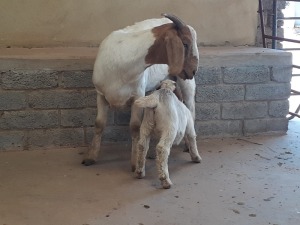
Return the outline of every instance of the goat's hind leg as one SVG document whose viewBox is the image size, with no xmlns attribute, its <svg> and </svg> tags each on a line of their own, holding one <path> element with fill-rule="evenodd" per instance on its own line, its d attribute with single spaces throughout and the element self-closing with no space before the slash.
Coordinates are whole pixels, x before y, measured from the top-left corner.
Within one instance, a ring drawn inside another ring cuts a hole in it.
<svg viewBox="0 0 300 225">
<path fill-rule="evenodd" d="M 96 162 L 98 155 L 100 151 L 101 139 L 104 128 L 106 124 L 107 119 L 108 105 L 108 104 L 103 95 L 97 94 L 97 115 L 95 125 L 95 129 L 93 138 L 92 143 L 87 152 L 83 161 L 81 162 L 86 166 L 88 166 L 93 164 Z"/>
</svg>

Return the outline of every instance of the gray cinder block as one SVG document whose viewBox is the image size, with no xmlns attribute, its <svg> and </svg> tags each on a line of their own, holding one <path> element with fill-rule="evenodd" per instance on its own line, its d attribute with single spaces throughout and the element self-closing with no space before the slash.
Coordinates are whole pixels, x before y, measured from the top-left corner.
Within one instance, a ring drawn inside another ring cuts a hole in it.
<svg viewBox="0 0 300 225">
<path fill-rule="evenodd" d="M 267 116 L 268 114 L 268 106 L 267 102 L 235 102 L 233 103 L 223 103 L 222 106 L 222 119 L 239 119 L 258 118 L 263 118 Z"/>
<path fill-rule="evenodd" d="M 246 67 L 227 67 L 223 68 L 223 77 L 224 83 L 236 84 L 259 83 L 270 81 L 270 71 L 268 67 L 264 66 L 248 66 Z"/>
<path fill-rule="evenodd" d="M 56 71 L 41 70 L 35 71 L 36 70 L 24 71 L 19 70 L 17 71 L 9 71 L 5 72 L 2 76 L 2 88 L 5 89 L 13 89 L 17 90 L 22 89 L 33 89 L 50 88 L 54 88 L 58 86 L 58 72 Z"/>
<path fill-rule="evenodd" d="M 274 100 L 287 99 L 290 95 L 291 86 L 290 83 L 269 83 L 265 84 L 246 85 L 246 94 L 245 99 L 248 100 Z"/>
<path fill-rule="evenodd" d="M 51 110 L 47 110 L 43 111 L 3 111 L 0 120 L 0 129 L 10 130 L 19 129 L 23 129 L 44 128 L 51 128 L 58 127 L 59 116 L 57 111 Z"/>
<path fill-rule="evenodd" d="M 18 110 L 26 108 L 27 104 L 26 99 L 26 92 L 20 91 L 0 91 L 0 110 Z"/>
</svg>

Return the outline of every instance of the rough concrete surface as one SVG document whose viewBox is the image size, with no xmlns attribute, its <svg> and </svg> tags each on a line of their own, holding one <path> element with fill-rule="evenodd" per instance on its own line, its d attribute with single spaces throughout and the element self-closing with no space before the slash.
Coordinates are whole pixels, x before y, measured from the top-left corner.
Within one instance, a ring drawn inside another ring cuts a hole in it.
<svg viewBox="0 0 300 225">
<path fill-rule="evenodd" d="M 204 161 L 200 164 L 195 164 L 190 162 L 189 154 L 183 152 L 180 147 L 173 148 L 169 162 L 170 177 L 174 184 L 171 189 L 167 190 L 162 189 L 158 180 L 154 160 L 147 160 L 146 177 L 140 180 L 134 178 L 130 170 L 130 146 L 118 144 L 104 146 L 102 155 L 96 165 L 86 167 L 81 165 L 82 153 L 85 149 L 57 149 L 41 151 L 9 151 L 0 153 L 0 225 L 117 225 L 121 224 L 140 225 L 184 225 L 233 225 L 237 224 L 241 225 L 293 225 L 300 224 L 300 120 L 290 121 L 288 134 L 281 136 L 264 136 L 222 139 L 210 139 L 200 140 L 198 144 Z"/>
</svg>

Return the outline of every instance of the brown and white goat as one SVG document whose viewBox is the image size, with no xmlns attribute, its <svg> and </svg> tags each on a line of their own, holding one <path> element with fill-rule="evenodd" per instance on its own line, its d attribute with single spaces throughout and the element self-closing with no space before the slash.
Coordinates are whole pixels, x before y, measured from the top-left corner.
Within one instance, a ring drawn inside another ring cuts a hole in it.
<svg viewBox="0 0 300 225">
<path fill-rule="evenodd" d="M 174 15 L 163 14 L 165 18 L 146 20 L 120 30 L 115 31 L 105 38 L 100 46 L 94 66 L 93 76 L 92 79 L 97 92 L 97 115 L 95 125 L 95 131 L 91 146 L 88 150 L 82 163 L 87 166 L 95 163 L 100 150 L 101 138 L 107 119 L 107 112 L 109 107 L 120 108 L 127 106 L 131 106 L 131 111 L 130 128 L 132 139 L 132 152 L 136 152 L 137 143 L 139 138 L 139 130 L 142 118 L 142 110 L 131 104 L 138 98 L 144 96 L 147 88 L 154 82 L 151 77 L 145 75 L 146 69 L 152 65 L 159 64 L 164 64 L 168 65 L 168 75 L 185 79 L 192 79 L 198 68 L 199 55 L 197 45 L 197 38 L 195 30 L 190 26 L 185 24 Z M 133 170 L 134 165 L 132 161 Z"/>
<path fill-rule="evenodd" d="M 178 145 L 183 138 L 185 136 L 188 141 L 189 147 L 189 151 L 192 161 L 197 163 L 201 162 L 201 158 L 198 152 L 196 140 L 196 133 L 194 127 L 194 120 L 191 112 L 177 97 L 173 92 L 175 89 L 175 82 L 170 80 L 164 80 L 161 85 L 161 89 L 155 91 L 150 95 L 137 99 L 134 104 L 138 107 L 145 108 L 142 122 L 140 130 L 140 139 L 138 143 L 136 158 L 136 169 L 135 174 L 137 178 L 141 178 L 145 176 L 145 167 L 146 155 L 149 148 L 149 144 L 151 135 L 156 135 L 159 139 L 156 149 L 156 161 L 159 178 L 161 181 L 163 188 L 169 189 L 172 183 L 169 177 L 168 166 L 168 159 L 172 145 L 177 144 Z"/>
</svg>

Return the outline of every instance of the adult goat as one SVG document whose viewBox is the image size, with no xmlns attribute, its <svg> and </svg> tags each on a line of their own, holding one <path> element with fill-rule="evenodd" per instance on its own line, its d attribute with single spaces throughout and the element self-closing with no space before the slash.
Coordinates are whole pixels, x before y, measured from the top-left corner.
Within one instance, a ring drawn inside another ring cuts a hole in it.
<svg viewBox="0 0 300 225">
<path fill-rule="evenodd" d="M 131 111 L 130 128 L 132 139 L 132 153 L 136 152 L 137 144 L 139 137 L 139 130 L 141 123 L 143 111 L 132 104 L 137 99 L 145 95 L 146 88 L 153 80 L 148 75 L 148 82 L 145 73 L 147 68 L 155 64 L 164 64 L 168 65 L 168 72 L 169 76 L 182 78 L 184 80 L 193 78 L 198 68 L 199 57 L 197 45 L 197 36 L 195 30 L 190 26 L 185 24 L 174 15 L 163 14 L 164 18 L 146 20 L 113 32 L 104 39 L 100 46 L 94 66 L 93 76 L 92 79 L 97 92 L 97 113 L 95 125 L 95 131 L 91 146 L 88 150 L 82 163 L 87 166 L 95 163 L 100 150 L 101 139 L 104 128 L 106 124 L 108 107 L 117 108 L 121 108 L 127 106 L 131 106 Z M 132 168 L 134 171 L 134 162 L 132 162 Z"/>
</svg>

